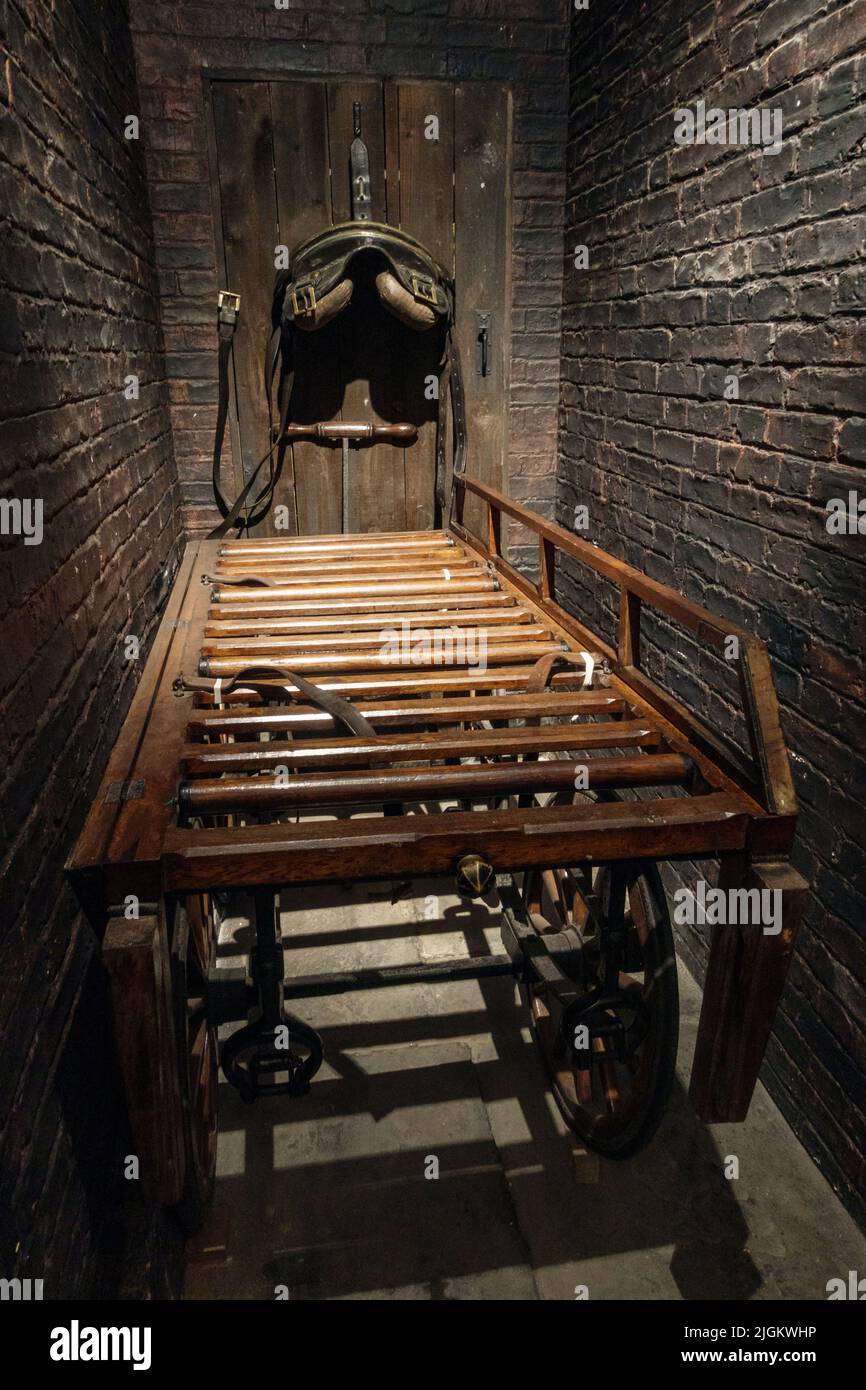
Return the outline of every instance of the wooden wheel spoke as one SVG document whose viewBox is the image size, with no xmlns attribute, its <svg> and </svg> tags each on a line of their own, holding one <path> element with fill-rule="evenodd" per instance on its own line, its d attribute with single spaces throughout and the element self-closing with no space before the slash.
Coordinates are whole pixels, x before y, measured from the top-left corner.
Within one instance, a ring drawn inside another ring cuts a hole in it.
<svg viewBox="0 0 866 1390">
<path fill-rule="evenodd" d="M 647 1142 L 658 1123 L 673 1077 L 677 1029 L 676 972 L 659 969 L 659 962 L 674 952 L 660 879 L 653 868 L 638 863 L 619 866 L 626 876 L 625 923 L 628 945 L 620 967 L 612 972 L 619 999 L 604 1011 L 608 1023 L 618 1019 L 628 1031 L 622 1058 L 611 1050 L 611 1036 L 591 1036 L 591 1065 L 578 1065 L 580 1054 L 560 1054 L 559 1007 L 552 989 L 532 1000 L 533 1027 L 560 1109 L 575 1132 L 592 1147 L 612 1157 L 627 1156 Z M 610 976 L 607 918 L 612 891 L 611 868 L 603 865 L 595 871 L 560 867 L 526 873 L 523 900 L 533 925 L 541 934 L 574 931 L 576 944 L 572 954 L 560 956 L 581 995 Z"/>
</svg>

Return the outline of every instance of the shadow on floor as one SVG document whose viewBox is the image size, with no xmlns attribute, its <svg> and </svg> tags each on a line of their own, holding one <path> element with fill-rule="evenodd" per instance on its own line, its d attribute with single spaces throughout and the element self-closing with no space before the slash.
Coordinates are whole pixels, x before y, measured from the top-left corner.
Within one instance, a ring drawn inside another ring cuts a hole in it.
<svg viewBox="0 0 866 1390">
<path fill-rule="evenodd" d="M 659 1135 L 643 1153 L 621 1163 L 607 1162 L 581 1152 L 557 1115 L 516 989 L 508 978 L 372 990 L 291 1005 L 324 1037 L 326 1064 L 300 1102 L 280 1097 L 245 1106 L 228 1086 L 221 1086 L 221 1127 L 217 1209 L 228 1223 L 227 1259 L 189 1266 L 187 1298 L 572 1298 L 585 1286 L 590 1298 L 734 1299 L 825 1296 L 823 1281 L 856 1255 L 860 1237 L 763 1092 L 747 1125 L 705 1128 L 693 1114 L 684 1089 L 699 1004 L 698 989 L 683 971 L 680 1077 Z M 417 884 L 415 899 L 372 890 L 325 890 L 282 905 L 289 974 L 450 957 L 501 949 L 494 906 L 438 897 L 435 885 Z M 228 964 L 249 939 L 246 926 L 227 924 L 219 954 Z M 725 1178 L 725 1155 L 739 1157 L 741 1181 Z M 847 1253 L 827 1254 L 828 1229 L 835 1228 Z M 802 1185 L 792 1205 L 792 1173 Z"/>
</svg>

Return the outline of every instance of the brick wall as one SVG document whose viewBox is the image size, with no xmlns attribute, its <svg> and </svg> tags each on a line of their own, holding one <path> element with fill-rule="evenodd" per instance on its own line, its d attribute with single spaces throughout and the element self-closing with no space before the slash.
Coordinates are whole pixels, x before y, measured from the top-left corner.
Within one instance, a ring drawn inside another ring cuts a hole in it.
<svg viewBox="0 0 866 1390">
<path fill-rule="evenodd" d="M 0 261 L 0 359 L 5 387 L 0 395 L 0 499 L 43 499 L 42 544 L 0 538 L 0 718 L 5 751 L 0 789 L 2 976 L 0 980 L 0 1275 L 43 1278 L 46 1299 L 109 1290 L 117 1256 L 109 1214 L 119 1187 L 119 1155 L 128 1147 L 107 1027 L 106 998 L 94 940 L 61 874 L 143 663 L 124 661 L 123 635 L 137 634 L 144 654 L 155 616 L 157 581 L 177 538 L 176 477 L 169 428 L 152 242 L 140 142 L 124 139 L 124 117 L 139 109 L 125 5 L 74 0 L 54 8 L 36 0 L 11 0 L 5 11 L 6 60 L 0 78 L 0 171 L 4 253 Z M 139 399 L 125 399 L 124 377 L 140 376 Z"/>
<path fill-rule="evenodd" d="M 803 814 L 795 862 L 813 885 L 813 897 L 763 1076 L 791 1124 L 853 1211 L 864 1219 L 866 1043 L 863 1032 L 863 984 L 866 979 L 866 763 L 864 753 L 866 540 L 826 532 L 825 502 L 855 489 L 866 497 L 866 165 L 866 2 L 862 0 L 663 0 L 591 3 L 573 16 L 566 246 L 587 245 L 590 268 L 567 270 L 558 500 L 561 521 L 571 523 L 578 503 L 590 506 L 590 539 L 764 637 L 770 646 Z M 730 673 L 718 671 L 682 635 L 651 628 L 648 658 L 654 675 L 730 734 L 739 734 Z M 781 151 L 674 143 L 675 111 L 705 98 L 708 108 L 779 108 L 784 115 Z M 572 576 L 571 602 L 612 631 L 610 596 Z M 682 928 L 681 946 L 699 974 L 707 955 L 703 931 Z"/>
<path fill-rule="evenodd" d="M 552 514 L 559 369 L 568 32 L 565 20 L 570 0 L 288 0 L 288 8 L 277 8 L 272 0 L 238 0 L 233 5 L 130 0 L 160 280 L 176 447 L 186 525 L 198 527 L 217 518 L 210 510 L 210 458 L 216 402 L 214 306 L 217 287 L 201 71 L 205 68 L 307 74 L 341 74 L 464 80 L 489 78 L 513 84 L 514 93 L 513 343 L 509 475 L 513 494 Z M 212 354 L 213 378 L 200 378 L 201 352 Z"/>
</svg>

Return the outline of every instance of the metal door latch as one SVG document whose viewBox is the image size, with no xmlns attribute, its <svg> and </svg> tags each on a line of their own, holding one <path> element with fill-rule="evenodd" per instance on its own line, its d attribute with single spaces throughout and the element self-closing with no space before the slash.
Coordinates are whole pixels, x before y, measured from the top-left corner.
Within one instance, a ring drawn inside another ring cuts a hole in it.
<svg viewBox="0 0 866 1390">
<path fill-rule="evenodd" d="M 485 312 L 478 312 L 476 316 L 477 329 L 476 334 L 476 370 L 478 375 L 485 378 L 491 374 L 492 367 L 491 348 L 492 324 L 493 313 Z"/>
</svg>

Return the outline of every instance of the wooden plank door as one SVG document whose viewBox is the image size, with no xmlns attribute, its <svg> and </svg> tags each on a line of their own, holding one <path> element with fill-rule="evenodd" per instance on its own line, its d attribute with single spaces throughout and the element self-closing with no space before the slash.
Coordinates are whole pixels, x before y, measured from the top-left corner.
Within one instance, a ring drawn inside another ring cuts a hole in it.
<svg viewBox="0 0 866 1390">
<path fill-rule="evenodd" d="M 211 151 L 218 262 L 224 285 L 242 295 L 242 310 L 235 341 L 230 420 L 235 476 L 226 478 L 225 491 L 236 493 L 267 446 L 269 428 L 263 370 L 277 247 L 292 248 L 319 230 L 350 218 L 349 154 L 354 103 L 360 103 L 363 135 L 369 148 L 374 218 L 402 228 L 422 242 L 456 280 L 456 336 L 462 352 L 469 430 L 469 472 L 501 485 L 507 437 L 508 376 L 510 356 L 510 94 L 498 84 L 340 78 L 211 81 Z M 418 530 L 433 526 L 435 515 L 436 384 L 440 366 L 441 334 L 412 334 L 383 309 L 371 287 L 359 281 L 349 309 L 321 332 L 299 335 L 291 418 L 303 423 L 343 419 L 415 423 L 419 438 L 407 448 L 384 444 L 352 448 L 348 506 L 350 530 Z M 340 450 L 331 446 L 301 441 L 287 451 L 275 494 L 292 533 L 309 534 L 340 531 L 342 508 Z M 488 327 L 483 375 L 479 344 L 482 323 Z M 274 534 L 273 515 L 259 530 Z"/>
</svg>

